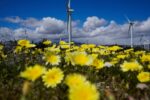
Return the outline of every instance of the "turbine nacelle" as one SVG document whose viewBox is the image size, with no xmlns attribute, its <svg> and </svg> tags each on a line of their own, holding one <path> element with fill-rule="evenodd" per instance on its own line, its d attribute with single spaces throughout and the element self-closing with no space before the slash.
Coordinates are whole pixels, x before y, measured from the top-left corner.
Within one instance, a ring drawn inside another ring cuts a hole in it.
<svg viewBox="0 0 150 100">
<path fill-rule="evenodd" d="M 133 22 L 128 23 L 133 26 L 135 23 Z"/>
<path fill-rule="evenodd" d="M 70 8 L 66 10 L 68 11 L 66 12 L 74 12 L 74 10 Z"/>
<path fill-rule="evenodd" d="M 68 0 L 67 8 L 67 12 L 71 13 L 71 12 L 75 11 L 71 8 L 71 0 Z"/>
<path fill-rule="evenodd" d="M 125 17 L 126 19 L 129 24 L 133 26 L 135 24 L 133 20 L 132 22 L 126 15 Z"/>
</svg>

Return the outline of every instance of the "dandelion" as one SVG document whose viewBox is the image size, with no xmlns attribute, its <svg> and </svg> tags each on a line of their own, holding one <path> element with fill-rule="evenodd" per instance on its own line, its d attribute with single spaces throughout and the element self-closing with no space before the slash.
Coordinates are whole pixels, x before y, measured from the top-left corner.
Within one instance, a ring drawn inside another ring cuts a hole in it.
<svg viewBox="0 0 150 100">
<path fill-rule="evenodd" d="M 82 75 L 78 74 L 73 73 L 75 74 L 71 74 L 66 77 L 65 82 L 69 87 L 78 87 L 80 85 L 85 83 L 86 82 L 86 78 Z"/>
<path fill-rule="evenodd" d="M 99 52 L 99 48 L 92 48 L 92 52 Z"/>
<path fill-rule="evenodd" d="M 131 71 L 138 71 L 142 70 L 143 67 L 136 61 L 128 62 L 125 61 L 121 66 L 121 70 L 124 72 Z"/>
<path fill-rule="evenodd" d="M 34 67 L 30 67 L 26 68 L 26 70 L 20 73 L 20 76 L 29 80 L 34 81 L 40 77 L 45 71 L 45 68 L 43 66 L 37 65 L 32 66 Z"/>
<path fill-rule="evenodd" d="M 37 46 L 35 44 L 31 44 L 29 40 L 22 39 L 24 40 L 20 40 L 18 41 L 18 45 L 22 47 L 31 48 Z"/>
<path fill-rule="evenodd" d="M 42 43 L 45 45 L 50 45 L 52 42 L 49 40 L 47 40 Z"/>
<path fill-rule="evenodd" d="M 140 82 L 149 82 L 150 80 L 150 73 L 148 72 L 142 72 L 138 74 L 137 77 Z"/>
<path fill-rule="evenodd" d="M 99 92 L 97 90 L 96 86 L 93 84 L 92 84 L 88 81 L 86 79 L 83 75 L 78 74 L 74 73 L 75 74 L 71 74 L 66 77 L 65 82 L 69 87 L 69 96 L 68 94 L 69 100 L 99 100 Z"/>
<path fill-rule="evenodd" d="M 141 61 L 144 62 L 150 62 L 150 54 L 146 54 L 148 55 L 144 55 L 141 57 Z"/>
<path fill-rule="evenodd" d="M 150 69 L 150 63 L 148 66 L 148 69 Z"/>
<path fill-rule="evenodd" d="M 117 58 L 113 58 L 110 62 L 113 66 L 119 62 Z"/>
<path fill-rule="evenodd" d="M 97 46 L 94 44 L 88 44 L 88 48 L 95 48 Z"/>
<path fill-rule="evenodd" d="M 137 51 L 136 50 L 135 55 L 140 55 L 145 54 L 145 51 Z"/>
<path fill-rule="evenodd" d="M 15 51 L 14 49 L 14 53 L 18 53 L 22 51 L 22 47 L 20 46 L 16 46 Z"/>
<path fill-rule="evenodd" d="M 61 45 L 59 46 L 63 49 L 67 49 L 70 48 L 69 44 L 64 44 L 66 45 Z"/>
<path fill-rule="evenodd" d="M 121 50 L 122 48 L 118 46 L 111 46 L 113 47 L 109 47 L 108 50 L 113 51 Z"/>
<path fill-rule="evenodd" d="M 124 59 L 128 56 L 126 55 L 117 55 L 117 58 L 120 59 Z"/>
<path fill-rule="evenodd" d="M 150 80 L 150 73 L 148 72 L 142 72 L 138 74 L 137 77 L 140 82 L 149 82 Z"/>
<path fill-rule="evenodd" d="M 45 54 L 47 55 L 43 58 L 46 60 L 46 64 L 50 63 L 52 65 L 59 65 L 59 64 L 61 61 L 60 56 L 55 54 Z"/>
<path fill-rule="evenodd" d="M 97 69 L 102 69 L 104 66 L 105 65 L 103 60 L 100 60 L 96 58 L 96 59 L 93 60 L 92 66 L 93 66 Z"/>
<path fill-rule="evenodd" d="M 0 49 L 1 51 L 4 47 L 4 46 L 0 44 Z"/>
<path fill-rule="evenodd" d="M 64 41 L 60 41 L 59 44 L 62 45 L 64 45 L 68 43 Z"/>
<path fill-rule="evenodd" d="M 54 67 L 54 68 L 48 70 L 42 77 L 44 84 L 47 88 L 52 87 L 53 88 L 57 86 L 57 84 L 61 83 L 61 81 L 62 81 L 64 76 L 63 71 L 59 68 Z"/>
<path fill-rule="evenodd" d="M 69 100 L 99 100 L 99 92 L 97 90 L 96 86 L 90 83 L 91 82 L 87 82 L 83 84 L 78 86 L 79 87 L 71 88 L 69 90 Z"/>
<path fill-rule="evenodd" d="M 87 44 L 83 44 L 82 43 L 81 48 L 88 49 L 88 45 Z"/>
<path fill-rule="evenodd" d="M 72 65 L 82 65 L 80 66 L 87 65 L 91 65 L 93 60 L 92 56 L 90 55 L 88 55 L 84 52 L 74 52 L 70 55 L 72 56 L 70 57 Z"/>
<path fill-rule="evenodd" d="M 29 43 L 30 45 L 30 41 L 25 39 L 21 40 L 18 41 L 18 45 L 19 45 L 23 47 L 26 47 Z"/>
<path fill-rule="evenodd" d="M 32 48 L 37 46 L 34 44 L 29 44 L 25 46 L 27 47 L 25 48 Z"/>
</svg>

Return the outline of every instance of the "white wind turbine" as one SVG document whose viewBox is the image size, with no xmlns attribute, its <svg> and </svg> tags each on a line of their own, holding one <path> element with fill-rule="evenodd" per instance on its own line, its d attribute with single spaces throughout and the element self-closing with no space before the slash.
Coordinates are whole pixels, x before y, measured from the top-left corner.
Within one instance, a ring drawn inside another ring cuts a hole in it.
<svg viewBox="0 0 150 100">
<path fill-rule="evenodd" d="M 128 22 L 129 26 L 128 34 L 129 32 L 131 36 L 130 39 L 131 37 L 130 44 L 132 49 L 133 47 L 133 30 L 134 22 L 130 20 L 127 16 L 125 16 Z"/>
<path fill-rule="evenodd" d="M 69 43 L 70 48 L 71 47 L 72 35 L 72 16 L 71 16 L 73 11 L 75 10 L 71 9 L 71 0 L 68 0 L 67 9 L 67 32 L 69 36 L 69 41 L 68 39 Z"/>
</svg>

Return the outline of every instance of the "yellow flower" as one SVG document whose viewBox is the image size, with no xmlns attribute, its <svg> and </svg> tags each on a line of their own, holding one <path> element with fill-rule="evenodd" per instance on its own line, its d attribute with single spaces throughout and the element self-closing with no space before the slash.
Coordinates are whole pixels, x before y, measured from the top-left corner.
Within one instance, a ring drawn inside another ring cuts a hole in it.
<svg viewBox="0 0 150 100">
<path fill-rule="evenodd" d="M 84 83 L 83 85 L 79 85 L 79 86 L 74 88 L 70 88 L 69 93 L 69 100 L 99 100 L 99 92 L 97 90 L 96 86 L 92 84 L 91 84 L 88 82 Z"/>
<path fill-rule="evenodd" d="M 66 49 L 70 48 L 69 44 L 65 44 L 67 45 L 60 45 L 60 46 L 62 49 Z"/>
<path fill-rule="evenodd" d="M 109 62 L 113 65 L 114 65 L 118 63 L 120 61 L 116 58 L 114 58 Z"/>
<path fill-rule="evenodd" d="M 71 74 L 67 76 L 65 80 L 65 83 L 70 87 L 77 87 L 82 84 L 86 82 L 86 78 L 82 75 L 78 74 Z"/>
<path fill-rule="evenodd" d="M 94 58 L 92 59 L 96 59 L 98 56 L 98 54 L 92 54 L 90 55 Z"/>
<path fill-rule="evenodd" d="M 101 49 L 106 49 L 108 47 L 106 46 L 99 45 L 98 47 Z"/>
<path fill-rule="evenodd" d="M 128 62 L 125 61 L 121 66 L 121 68 L 123 72 L 132 71 L 138 71 L 142 70 L 143 67 L 136 61 Z"/>
<path fill-rule="evenodd" d="M 103 50 L 103 49 L 98 52 L 102 55 L 109 55 L 110 53 L 111 52 L 107 50 Z"/>
<path fill-rule="evenodd" d="M 36 46 L 35 44 L 28 44 L 27 43 L 26 48 L 32 48 Z"/>
<path fill-rule="evenodd" d="M 87 44 L 83 44 L 82 43 L 81 48 L 87 49 L 88 47 L 88 45 Z"/>
<path fill-rule="evenodd" d="M 135 49 L 132 48 L 130 49 L 124 50 L 125 53 L 129 53 L 133 51 Z"/>
<path fill-rule="evenodd" d="M 22 51 L 22 47 L 20 46 L 16 46 L 15 51 L 14 49 L 14 53 L 18 53 Z"/>
<path fill-rule="evenodd" d="M 64 45 L 68 43 L 64 41 L 60 41 L 59 44 L 62 45 Z"/>
<path fill-rule="evenodd" d="M 145 54 L 145 51 L 136 51 L 135 54 L 138 55 Z"/>
<path fill-rule="evenodd" d="M 78 50 L 80 48 L 77 46 L 73 46 L 72 49 L 74 50 Z"/>
<path fill-rule="evenodd" d="M 45 68 L 39 65 L 33 65 L 35 66 L 26 68 L 26 70 L 20 73 L 20 76 L 29 80 L 34 81 L 40 77 L 45 71 Z"/>
<path fill-rule="evenodd" d="M 73 52 L 70 56 L 72 57 L 70 57 L 72 65 L 82 65 L 80 66 L 87 65 L 91 65 L 93 60 L 93 57 L 90 55 L 88 55 L 84 52 Z"/>
<path fill-rule="evenodd" d="M 21 47 L 26 47 L 29 43 L 30 45 L 30 41 L 28 40 L 22 39 L 24 40 L 20 40 L 18 41 L 18 45 L 23 46 Z"/>
<path fill-rule="evenodd" d="M 7 58 L 7 54 L 6 56 L 3 52 L 0 54 L 0 57 L 4 59 Z"/>
<path fill-rule="evenodd" d="M 31 44 L 29 40 L 22 39 L 24 40 L 20 40 L 18 41 L 18 45 L 22 47 L 31 48 L 37 46 L 35 44 Z"/>
<path fill-rule="evenodd" d="M 44 45 L 48 45 L 52 43 L 50 40 L 47 40 L 43 42 Z"/>
<path fill-rule="evenodd" d="M 108 50 L 113 51 L 121 50 L 122 48 L 118 46 L 111 46 L 113 47 L 109 47 Z"/>
<path fill-rule="evenodd" d="M 47 51 L 50 52 L 56 52 L 56 53 L 60 52 L 60 48 L 48 47 L 43 49 L 46 51 L 47 53 Z"/>
<path fill-rule="evenodd" d="M 117 55 L 118 60 L 119 59 L 123 59 L 127 57 L 127 55 Z"/>
<path fill-rule="evenodd" d="M 53 67 L 55 68 L 50 69 L 44 74 L 42 78 L 45 86 L 48 88 L 49 87 L 53 87 L 51 88 L 58 86 L 56 85 L 62 82 L 60 81 L 62 81 L 64 76 L 63 71 L 59 68 Z"/>
<path fill-rule="evenodd" d="M 94 44 L 88 44 L 88 48 L 95 48 L 97 46 Z"/>
<path fill-rule="evenodd" d="M 148 66 L 148 69 L 150 69 L 150 63 Z"/>
<path fill-rule="evenodd" d="M 150 54 L 146 54 L 148 55 L 144 55 L 141 57 L 141 61 L 144 62 L 150 62 Z"/>
<path fill-rule="evenodd" d="M 50 63 L 52 65 L 59 65 L 59 64 L 61 61 L 60 56 L 55 54 L 45 54 L 47 55 L 43 58 L 46 60 L 46 64 Z"/>
<path fill-rule="evenodd" d="M 96 58 L 95 60 L 94 58 L 92 65 L 97 69 L 102 69 L 104 66 L 104 61 L 102 60 L 100 60 Z"/>
<path fill-rule="evenodd" d="M 142 72 L 138 74 L 137 77 L 140 82 L 149 82 L 150 80 L 150 73 L 148 72 Z"/>
<path fill-rule="evenodd" d="M 0 49 L 1 51 L 4 47 L 4 46 L 0 44 Z"/>
<path fill-rule="evenodd" d="M 92 48 L 92 52 L 99 52 L 101 50 L 98 48 Z"/>
<path fill-rule="evenodd" d="M 86 79 L 83 75 L 77 74 L 73 73 L 75 74 L 71 74 L 66 77 L 65 82 L 69 87 L 69 100 L 99 100 L 99 92 L 97 90 L 96 86 L 93 84 L 92 84 L 88 81 Z"/>
</svg>

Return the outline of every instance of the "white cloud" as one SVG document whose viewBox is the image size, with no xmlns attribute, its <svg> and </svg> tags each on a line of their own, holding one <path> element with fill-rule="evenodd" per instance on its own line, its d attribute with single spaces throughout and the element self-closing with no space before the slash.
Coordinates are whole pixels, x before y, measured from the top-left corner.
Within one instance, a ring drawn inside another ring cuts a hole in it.
<svg viewBox="0 0 150 100">
<path fill-rule="evenodd" d="M 56 34 L 59 34 L 63 32 L 65 30 L 65 26 L 66 26 L 64 22 L 55 18 L 47 17 L 45 18 L 44 18 L 40 21 L 40 25 L 37 27 L 36 28 L 36 32 L 39 33 Z"/>
<path fill-rule="evenodd" d="M 105 19 L 101 18 L 101 19 L 95 16 L 91 16 L 93 17 L 88 17 L 85 22 L 84 21 L 83 27 L 85 31 L 90 32 L 96 29 L 97 28 L 102 26 L 106 24 L 107 22 Z"/>
<path fill-rule="evenodd" d="M 77 42 L 86 42 L 100 44 L 117 44 L 115 43 L 122 44 L 130 44 L 130 33 L 129 35 L 128 30 L 129 26 L 128 23 L 120 24 L 112 20 L 112 21 L 105 20 L 104 18 L 99 18 L 95 16 L 91 16 L 93 17 L 88 17 L 84 23 L 83 22 L 83 27 L 80 27 L 82 23 L 81 24 L 79 20 L 75 21 L 73 21 L 73 40 L 75 40 Z M 48 38 L 54 40 L 59 40 L 60 37 L 67 40 L 68 36 L 66 32 L 66 22 L 63 22 L 65 21 L 50 17 L 45 17 L 41 19 L 31 18 L 24 19 L 17 17 L 6 17 L 5 20 L 12 23 L 19 24 L 20 26 L 20 28 L 16 29 L 10 29 L 6 27 L 2 27 L 0 28 L 0 32 L 1 40 L 8 40 L 13 38 L 14 37 L 16 38 L 14 39 L 19 39 L 27 37 L 32 40 L 39 40 L 44 38 Z M 150 41 L 150 18 L 146 19 L 148 20 L 139 21 L 135 21 L 134 30 L 134 43 L 138 44 L 140 39 L 141 39 L 141 35 L 144 35 L 142 40 L 144 41 L 144 39 L 149 39 Z M 25 35 L 24 33 L 26 28 L 27 34 Z"/>
<path fill-rule="evenodd" d="M 13 38 L 13 34 L 11 29 L 6 27 L 0 27 L 0 41 L 5 41 L 14 39 Z"/>
<path fill-rule="evenodd" d="M 23 21 L 20 17 L 16 16 L 12 16 L 14 17 L 6 17 L 5 20 L 6 21 L 13 23 L 21 23 Z"/>
</svg>

